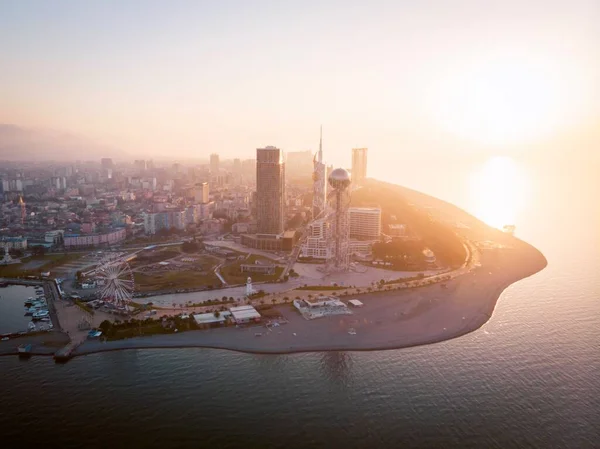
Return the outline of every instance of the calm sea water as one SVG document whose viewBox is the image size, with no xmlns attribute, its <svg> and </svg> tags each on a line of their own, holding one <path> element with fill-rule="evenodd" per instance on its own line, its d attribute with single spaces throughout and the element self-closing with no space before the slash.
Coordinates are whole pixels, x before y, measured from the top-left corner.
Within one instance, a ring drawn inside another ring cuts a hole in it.
<svg viewBox="0 0 600 449">
<path fill-rule="evenodd" d="M 31 316 L 25 316 L 24 302 L 28 297 L 36 298 L 36 292 L 34 287 L 23 286 L 19 285 L 12 285 L 5 288 L 0 288 L 0 334 L 24 331 L 28 329 L 28 323 L 31 322 Z"/>
<path fill-rule="evenodd" d="M 600 223 L 596 196 L 600 191 L 596 176 L 599 167 L 580 166 L 576 177 L 563 164 L 522 166 L 529 181 L 527 199 L 519 211 L 509 211 L 511 188 L 486 187 L 517 225 L 517 234 L 543 251 L 550 263 L 544 271 L 506 289 L 492 318 L 482 329 L 458 339 L 424 347 L 382 352 L 307 354 L 283 356 L 248 355 L 225 351 L 196 349 L 127 351 L 92 355 L 75 359 L 64 365 L 55 365 L 52 360 L 39 357 L 23 362 L 13 357 L 0 359 L 0 422 L 2 447 L 33 447 L 40 444 L 51 447 L 275 447 L 288 448 L 311 447 L 464 447 L 503 448 L 521 447 L 600 448 Z M 478 214 L 476 202 L 457 169 L 431 167 L 428 181 L 412 175 L 410 167 L 388 180 L 407 179 L 403 184 L 442 197 Z M 474 166 L 462 170 L 485 170 Z"/>
</svg>

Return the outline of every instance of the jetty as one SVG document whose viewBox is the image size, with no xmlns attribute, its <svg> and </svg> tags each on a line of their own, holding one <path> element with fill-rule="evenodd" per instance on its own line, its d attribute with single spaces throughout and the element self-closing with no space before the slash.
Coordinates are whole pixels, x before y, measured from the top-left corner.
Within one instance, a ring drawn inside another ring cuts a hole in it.
<svg viewBox="0 0 600 449">
<path fill-rule="evenodd" d="M 73 353 L 76 349 L 83 341 L 70 341 L 67 345 L 55 352 L 54 356 L 54 360 L 58 363 L 62 363 L 66 362 L 71 358 Z"/>
</svg>

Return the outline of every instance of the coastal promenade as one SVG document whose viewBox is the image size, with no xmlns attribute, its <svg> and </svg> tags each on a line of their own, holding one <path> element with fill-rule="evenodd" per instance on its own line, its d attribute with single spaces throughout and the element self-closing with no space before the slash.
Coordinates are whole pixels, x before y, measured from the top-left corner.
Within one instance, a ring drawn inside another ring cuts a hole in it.
<svg viewBox="0 0 600 449">
<path fill-rule="evenodd" d="M 415 288 L 367 294 L 360 297 L 365 307 L 353 310 L 354 314 L 349 316 L 333 316 L 310 321 L 306 321 L 287 304 L 277 305 L 290 323 L 268 330 L 263 326 L 239 328 L 230 327 L 187 332 L 179 334 L 159 335 L 104 342 L 98 341 L 86 341 L 73 352 L 74 356 L 96 352 L 125 349 L 180 347 L 206 347 L 258 353 L 282 353 L 318 351 L 393 349 L 433 343 L 457 337 L 473 331 L 485 324 L 491 316 L 500 294 L 507 286 L 544 268 L 547 260 L 536 249 L 515 239 L 517 243 L 512 249 L 494 249 L 481 251 L 481 266 L 448 281 L 445 290 L 437 284 Z M 348 333 L 351 328 L 356 331 L 355 336 Z"/>
</svg>

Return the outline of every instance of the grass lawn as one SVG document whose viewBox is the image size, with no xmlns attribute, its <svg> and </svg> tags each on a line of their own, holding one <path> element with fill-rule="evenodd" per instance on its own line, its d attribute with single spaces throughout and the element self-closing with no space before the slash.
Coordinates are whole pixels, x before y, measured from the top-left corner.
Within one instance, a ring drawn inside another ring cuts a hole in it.
<svg viewBox="0 0 600 449">
<path fill-rule="evenodd" d="M 136 291 L 143 292 L 147 292 L 161 290 L 195 288 L 212 285 L 214 287 L 220 286 L 220 282 L 216 276 L 212 273 L 203 276 L 194 271 L 174 271 L 150 275 L 136 272 L 134 273 L 135 287 Z"/>
<path fill-rule="evenodd" d="M 166 248 L 158 250 L 150 250 L 139 253 L 136 258 L 132 259 L 129 264 L 132 269 L 142 266 L 160 262 L 170 259 L 177 256 L 182 255 L 178 249 Z"/>
<path fill-rule="evenodd" d="M 9 277 L 15 277 L 29 275 L 38 275 L 42 272 L 58 268 L 62 265 L 80 259 L 85 253 L 73 253 L 71 254 L 52 254 L 33 256 L 22 259 L 23 263 L 0 266 L 0 276 Z"/>
<path fill-rule="evenodd" d="M 279 266 L 275 267 L 274 274 L 269 275 L 267 274 L 253 273 L 241 272 L 240 267 L 243 264 L 254 264 L 257 260 L 265 264 L 270 263 L 272 264 L 274 261 L 268 258 L 258 255 L 252 254 L 247 259 L 237 260 L 230 264 L 225 265 L 221 269 L 221 273 L 224 279 L 230 284 L 238 284 L 245 283 L 248 277 L 250 276 L 254 282 L 272 281 L 278 279 L 284 268 Z"/>
</svg>

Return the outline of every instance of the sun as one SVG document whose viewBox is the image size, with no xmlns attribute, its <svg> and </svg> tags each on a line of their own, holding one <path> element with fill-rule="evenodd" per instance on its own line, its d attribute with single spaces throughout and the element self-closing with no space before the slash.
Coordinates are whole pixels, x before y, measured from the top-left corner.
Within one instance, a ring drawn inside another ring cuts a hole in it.
<svg viewBox="0 0 600 449">
<path fill-rule="evenodd" d="M 489 225 L 500 229 L 505 225 L 512 225 L 517 222 L 518 214 L 526 204 L 529 190 L 529 183 L 524 172 L 511 158 L 498 156 L 490 159 L 471 177 L 470 189 L 472 206 L 474 214 Z"/>
</svg>

